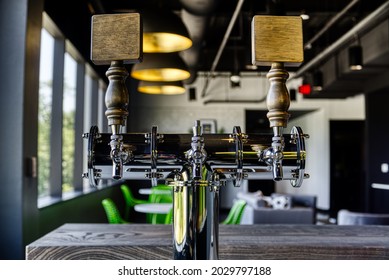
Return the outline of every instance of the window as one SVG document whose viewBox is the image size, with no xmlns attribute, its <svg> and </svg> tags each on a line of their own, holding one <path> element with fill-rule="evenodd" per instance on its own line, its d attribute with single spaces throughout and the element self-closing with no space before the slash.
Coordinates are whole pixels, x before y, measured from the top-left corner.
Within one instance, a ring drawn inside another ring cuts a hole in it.
<svg viewBox="0 0 389 280">
<path fill-rule="evenodd" d="M 49 195 L 49 186 L 50 182 L 49 179 L 50 149 L 50 142 L 51 120 L 52 96 L 53 58 L 54 38 L 43 28 L 41 36 L 40 76 L 39 85 L 39 102 L 38 125 L 38 164 L 39 168 L 38 181 L 38 193 L 40 197 Z"/>
<path fill-rule="evenodd" d="M 74 174 L 73 169 L 74 169 L 75 149 L 75 123 L 76 101 L 76 91 L 77 63 L 73 57 L 68 53 L 65 54 L 64 75 L 63 104 L 62 121 L 62 189 L 63 193 L 74 191 L 73 178 Z"/>
<path fill-rule="evenodd" d="M 44 13 L 41 41 L 40 80 L 38 123 L 38 206 L 41 207 L 90 191 L 88 181 L 82 179 L 82 173 L 86 171 L 84 163 L 86 159 L 85 140 L 82 139 L 82 134 L 89 131 L 91 125 L 100 124 L 102 116 L 97 116 L 104 110 L 98 107 L 105 105 L 99 99 L 105 84 L 85 61 L 74 47 L 62 34 L 48 16 Z"/>
</svg>

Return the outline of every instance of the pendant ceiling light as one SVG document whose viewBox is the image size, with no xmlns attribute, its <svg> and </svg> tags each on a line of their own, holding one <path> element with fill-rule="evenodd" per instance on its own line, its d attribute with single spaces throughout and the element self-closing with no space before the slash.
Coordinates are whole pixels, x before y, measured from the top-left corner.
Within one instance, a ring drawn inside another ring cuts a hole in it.
<svg viewBox="0 0 389 280">
<path fill-rule="evenodd" d="M 143 57 L 143 63 L 134 64 L 131 73 L 131 77 L 139 80 L 148 81 L 180 81 L 188 79 L 190 77 L 190 73 L 187 66 L 178 53 L 145 53 Z"/>
<path fill-rule="evenodd" d="M 140 81 L 138 87 L 138 91 L 143 93 L 150 94 L 155 94 L 172 95 L 176 95 L 185 93 L 185 88 L 182 81 L 166 82 L 158 82 Z"/>
<path fill-rule="evenodd" d="M 157 53 L 176 52 L 186 50 L 192 46 L 192 40 L 191 40 L 187 29 L 180 17 L 171 11 L 169 10 L 146 10 L 142 12 L 143 24 L 143 53 Z"/>
</svg>

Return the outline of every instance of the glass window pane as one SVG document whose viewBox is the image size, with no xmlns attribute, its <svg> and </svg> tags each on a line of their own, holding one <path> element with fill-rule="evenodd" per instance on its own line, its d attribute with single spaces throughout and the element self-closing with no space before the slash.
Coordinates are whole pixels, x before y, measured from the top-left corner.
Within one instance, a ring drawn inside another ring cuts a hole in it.
<svg viewBox="0 0 389 280">
<path fill-rule="evenodd" d="M 53 61 L 54 39 L 45 29 L 42 29 L 41 34 L 41 49 L 40 60 L 39 101 L 38 124 L 38 193 L 38 197 L 46 196 L 49 194 L 50 172 L 50 141 L 51 125 L 52 103 L 52 91 L 53 69 Z"/>
<path fill-rule="evenodd" d="M 63 193 L 69 192 L 74 190 L 73 179 L 74 160 L 75 154 L 74 155 L 75 139 L 75 120 L 76 98 L 76 86 L 77 66 L 77 62 L 67 53 L 65 53 L 64 76 L 63 106 L 63 117 L 62 132 L 63 136 L 62 155 L 62 187 Z"/>
</svg>

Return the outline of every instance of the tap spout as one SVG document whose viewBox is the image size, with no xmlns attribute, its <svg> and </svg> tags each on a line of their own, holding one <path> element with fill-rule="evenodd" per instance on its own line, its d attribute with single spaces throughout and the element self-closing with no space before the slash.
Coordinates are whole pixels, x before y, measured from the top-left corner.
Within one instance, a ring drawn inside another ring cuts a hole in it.
<svg viewBox="0 0 389 280">
<path fill-rule="evenodd" d="M 191 148 L 188 152 L 187 154 L 188 160 L 192 163 L 193 175 L 192 179 L 195 181 L 201 180 L 202 179 L 203 163 L 205 160 L 207 156 L 207 154 L 204 148 L 204 138 L 202 134 L 202 128 L 201 124 L 199 120 L 196 120 L 195 124 L 193 128 L 193 135 L 192 139 Z"/>
<path fill-rule="evenodd" d="M 113 165 L 112 172 L 112 178 L 116 180 L 121 179 L 123 175 L 123 158 L 125 155 L 123 152 L 122 135 L 113 134 L 111 137 L 110 145 L 111 147 L 111 151 L 110 155 L 112 160 Z"/>
</svg>

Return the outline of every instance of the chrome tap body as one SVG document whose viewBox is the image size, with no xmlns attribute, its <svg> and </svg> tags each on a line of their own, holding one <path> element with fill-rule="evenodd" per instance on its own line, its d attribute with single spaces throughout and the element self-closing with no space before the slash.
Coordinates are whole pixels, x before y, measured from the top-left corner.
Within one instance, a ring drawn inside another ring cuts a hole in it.
<svg viewBox="0 0 389 280">
<path fill-rule="evenodd" d="M 121 179 L 123 175 L 123 162 L 126 161 L 129 156 L 127 152 L 123 147 L 122 137 L 121 133 L 124 126 L 126 126 L 126 120 L 128 115 L 128 111 L 127 109 L 129 101 L 129 97 L 125 81 L 128 75 L 128 73 L 124 66 L 122 61 L 112 61 L 110 67 L 106 73 L 107 78 L 109 79 L 109 83 L 105 97 L 105 104 L 107 109 L 105 113 L 108 120 L 108 125 L 110 126 L 112 133 L 110 145 L 111 147 L 111 151 L 110 155 L 113 164 L 112 175 L 112 179 Z"/>
</svg>

